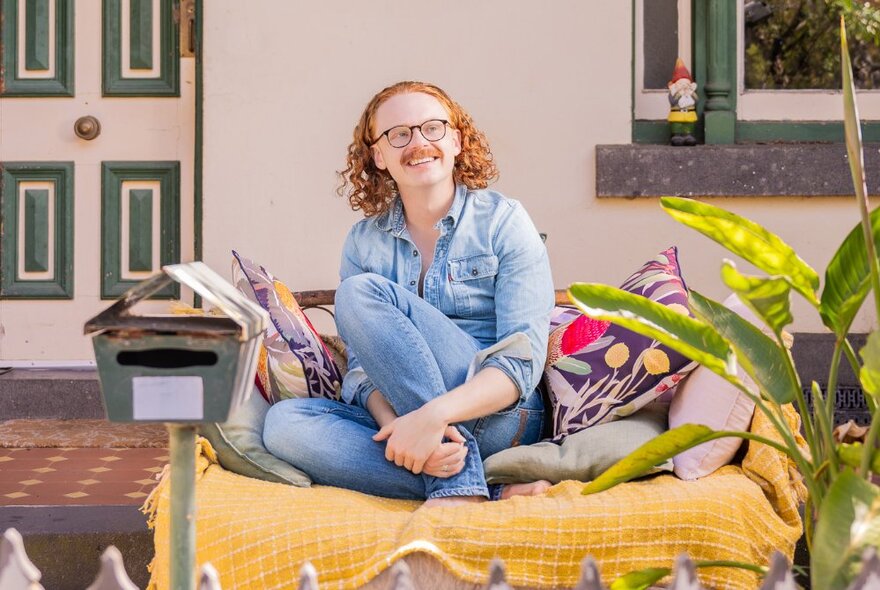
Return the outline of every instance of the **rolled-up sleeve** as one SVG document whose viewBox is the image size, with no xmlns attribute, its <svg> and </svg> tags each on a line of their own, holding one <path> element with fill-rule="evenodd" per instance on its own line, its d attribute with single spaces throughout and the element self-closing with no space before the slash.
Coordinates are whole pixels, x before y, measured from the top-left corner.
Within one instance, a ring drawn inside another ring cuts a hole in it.
<svg viewBox="0 0 880 590">
<path fill-rule="evenodd" d="M 547 252 L 537 230 L 526 212 L 520 204 L 512 201 L 510 214 L 500 223 L 493 238 L 493 245 L 499 260 L 499 266 L 495 288 L 496 344 L 478 352 L 471 365 L 471 373 L 487 367 L 495 367 L 505 373 L 518 386 L 521 401 L 536 388 L 540 381 L 546 359 L 550 316 L 554 305 L 553 282 Z"/>
<path fill-rule="evenodd" d="M 342 401 L 352 405 L 356 405 L 366 408 L 366 401 L 369 396 L 376 388 L 363 369 L 352 349 L 347 346 L 348 364 L 348 370 L 343 379 L 341 394 Z M 344 244 L 340 268 L 340 282 L 352 276 L 366 272 L 361 265 L 354 234 L 356 229 L 352 228 Z"/>
</svg>

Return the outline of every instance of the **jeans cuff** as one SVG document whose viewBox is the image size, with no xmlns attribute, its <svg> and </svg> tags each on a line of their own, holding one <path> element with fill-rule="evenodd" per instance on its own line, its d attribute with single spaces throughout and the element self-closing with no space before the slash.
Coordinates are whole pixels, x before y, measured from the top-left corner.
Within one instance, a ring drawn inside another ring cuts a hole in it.
<svg viewBox="0 0 880 590">
<path fill-rule="evenodd" d="M 480 496 L 489 498 L 489 493 L 486 487 L 480 487 L 475 486 L 471 487 L 453 488 L 450 489 L 446 488 L 432 492 L 428 497 L 428 499 L 448 497 L 469 496 Z"/>
<path fill-rule="evenodd" d="M 503 484 L 489 484 L 488 487 L 489 497 L 490 501 L 497 501 L 503 499 L 501 498 L 504 486 Z"/>
</svg>

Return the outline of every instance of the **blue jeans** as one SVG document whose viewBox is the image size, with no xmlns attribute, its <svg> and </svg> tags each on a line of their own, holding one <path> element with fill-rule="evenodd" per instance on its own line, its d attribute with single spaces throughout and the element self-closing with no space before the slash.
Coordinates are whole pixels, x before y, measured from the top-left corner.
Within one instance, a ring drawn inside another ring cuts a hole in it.
<svg viewBox="0 0 880 590">
<path fill-rule="evenodd" d="M 379 427 L 364 406 L 317 398 L 298 398 L 281 401 L 270 408 L 264 426 L 264 444 L 270 452 L 308 474 L 315 483 L 340 487 L 391 498 L 418 499 L 458 496 L 489 496 L 481 460 L 513 445 L 535 443 L 541 436 L 544 405 L 539 391 L 534 391 L 518 404 L 501 412 L 456 425 L 466 439 L 468 453 L 463 470 L 450 478 L 438 478 L 423 474 L 417 475 L 385 459 L 385 443 L 371 440 Z M 469 365 L 481 345 L 442 313 L 413 293 L 378 275 L 367 273 L 346 278 L 337 290 L 335 308 L 339 333 L 374 384 L 399 416 L 412 412 L 429 401 L 464 383 Z"/>
</svg>

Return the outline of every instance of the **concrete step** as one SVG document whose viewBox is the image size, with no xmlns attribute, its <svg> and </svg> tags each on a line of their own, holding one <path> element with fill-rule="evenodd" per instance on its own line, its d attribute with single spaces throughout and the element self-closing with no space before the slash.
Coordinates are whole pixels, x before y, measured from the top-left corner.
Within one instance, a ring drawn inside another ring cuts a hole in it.
<svg viewBox="0 0 880 590">
<path fill-rule="evenodd" d="M 100 554 L 112 543 L 121 551 L 129 577 L 141 588 L 145 588 L 150 577 L 146 568 L 154 553 L 151 533 L 140 507 L 157 483 L 156 478 L 168 461 L 167 438 L 162 424 L 112 424 L 103 420 L 13 420 L 0 421 L 0 532 L 12 526 L 22 534 L 28 556 L 42 573 L 42 584 L 46 589 L 81 590 L 89 586 L 97 575 Z"/>
<path fill-rule="evenodd" d="M 33 369 L 13 369 L 0 374 L 0 419 L 5 420 L 18 418 L 29 419 L 103 419 L 105 415 L 96 369 L 82 370 L 58 369 L 49 370 Z"/>
<path fill-rule="evenodd" d="M 132 581 L 140 588 L 146 588 L 149 578 L 147 567 L 154 554 L 152 536 L 146 525 L 146 519 L 137 506 L 94 505 L 50 506 L 0 506 L 0 531 L 14 526 L 23 536 L 26 553 L 42 575 L 41 583 L 46 589 L 61 590 L 84 590 L 95 580 L 100 564 L 99 558 L 107 546 L 114 545 L 122 553 L 126 570 Z"/>
</svg>

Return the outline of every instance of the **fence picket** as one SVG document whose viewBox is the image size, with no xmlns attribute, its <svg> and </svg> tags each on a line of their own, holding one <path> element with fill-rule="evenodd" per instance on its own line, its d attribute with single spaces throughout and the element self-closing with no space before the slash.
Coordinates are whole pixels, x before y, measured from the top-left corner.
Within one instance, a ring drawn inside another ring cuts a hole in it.
<svg viewBox="0 0 880 590">
<path fill-rule="evenodd" d="M 489 580 L 486 590 L 513 590 L 506 581 L 506 573 L 502 560 L 495 558 L 490 564 Z"/>
<path fill-rule="evenodd" d="M 582 561 L 581 568 L 581 573 L 579 581 L 573 590 L 607 590 L 602 583 L 598 567 L 592 556 L 588 556 Z"/>
<path fill-rule="evenodd" d="M 215 568 L 209 563 L 205 563 L 201 570 L 198 590 L 222 590 L 219 580 L 219 576 Z"/>
<path fill-rule="evenodd" d="M 771 566 L 759 590 L 797 590 L 797 585 L 791 570 L 791 565 L 786 557 L 778 551 L 775 551 L 771 557 Z"/>
<path fill-rule="evenodd" d="M 399 559 L 394 565 L 392 571 L 392 582 L 388 590 L 416 590 L 412 580 L 410 569 L 403 559 Z"/>
<path fill-rule="evenodd" d="M 40 583 L 41 573 L 29 559 L 25 551 L 22 537 L 16 529 L 10 528 L 4 532 L 0 545 L 0 590 L 44 590 Z"/>
<path fill-rule="evenodd" d="M 867 547 L 863 554 L 861 568 L 861 572 L 849 587 L 848 590 L 880 590 L 880 559 L 878 556 L 876 548 L 872 547 Z"/>
<path fill-rule="evenodd" d="M 677 558 L 673 573 L 673 581 L 668 590 L 705 590 L 700 583 L 696 573 L 696 567 L 690 558 L 686 554 L 682 554 Z"/>
<path fill-rule="evenodd" d="M 86 590 L 139 590 L 130 579 L 125 569 L 122 556 L 118 549 L 111 544 L 103 553 L 100 558 L 101 565 L 95 580 Z"/>
<path fill-rule="evenodd" d="M 305 562 L 300 570 L 298 590 L 318 590 L 318 581 L 317 571 L 309 561 Z"/>
</svg>

